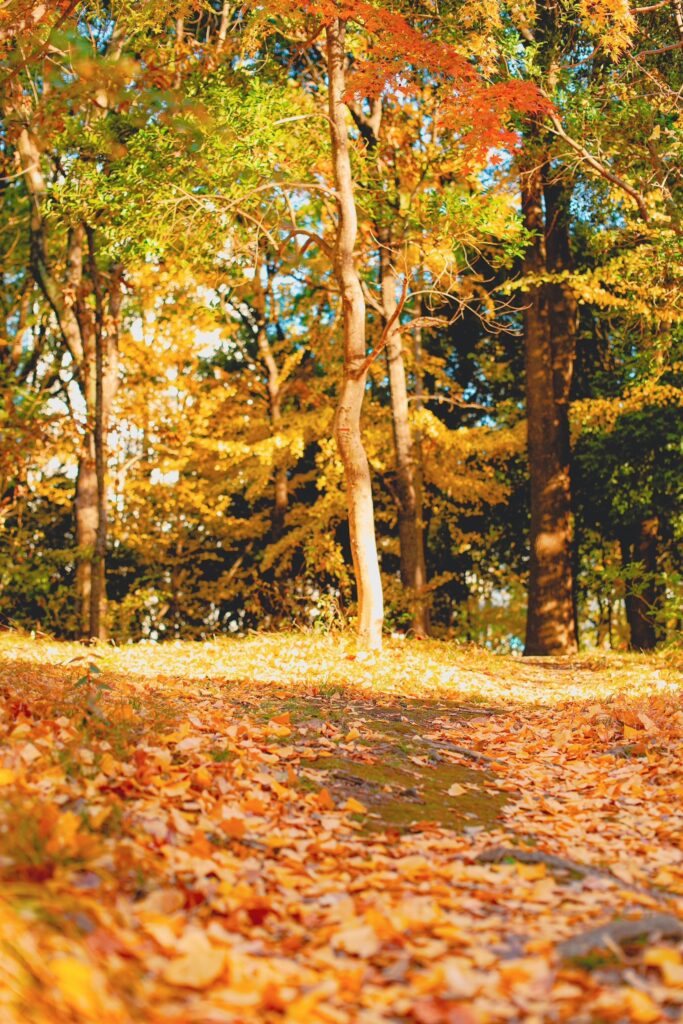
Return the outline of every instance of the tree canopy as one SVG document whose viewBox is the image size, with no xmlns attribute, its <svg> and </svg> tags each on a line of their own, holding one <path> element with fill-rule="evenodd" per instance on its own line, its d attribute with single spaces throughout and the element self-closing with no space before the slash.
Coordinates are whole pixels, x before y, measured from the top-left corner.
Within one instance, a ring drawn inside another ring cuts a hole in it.
<svg viewBox="0 0 683 1024">
<path fill-rule="evenodd" d="M 457 637 L 528 654 L 568 653 L 584 645 L 651 648 L 680 630 L 682 551 L 681 160 L 680 99 L 683 29 L 677 0 L 638 8 L 613 0 L 483 4 L 470 0 L 411 3 L 358 0 L 167 0 L 40 3 L 12 0 L 0 10 L 2 287 L 0 521 L 0 621 L 65 637 L 164 638 L 296 625 L 329 629 L 355 623 L 363 646 L 378 647 L 384 630 Z"/>
</svg>

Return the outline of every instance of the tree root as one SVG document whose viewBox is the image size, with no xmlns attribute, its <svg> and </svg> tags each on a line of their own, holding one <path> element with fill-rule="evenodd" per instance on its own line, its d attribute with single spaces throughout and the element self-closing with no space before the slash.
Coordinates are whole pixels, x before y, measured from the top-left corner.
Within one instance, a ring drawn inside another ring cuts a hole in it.
<svg viewBox="0 0 683 1024">
<path fill-rule="evenodd" d="M 604 878 L 620 888 L 632 892 L 637 892 L 648 896 L 660 902 L 666 900 L 667 894 L 665 890 L 660 890 L 624 881 L 607 869 L 575 862 L 562 857 L 539 850 L 525 850 L 512 847 L 494 847 L 479 854 L 476 860 L 482 863 L 498 863 L 508 858 L 513 859 L 519 862 L 532 864 L 539 863 L 545 864 L 549 867 L 577 874 L 581 877 L 592 876 Z"/>
<path fill-rule="evenodd" d="M 619 944 L 645 937 L 650 938 L 654 936 L 672 938 L 683 938 L 683 922 L 678 918 L 666 913 L 643 914 L 638 918 L 616 920 L 571 937 L 556 946 L 559 955 L 566 959 L 570 959 L 587 955 L 592 951 L 604 947 L 609 948 L 610 944 Z"/>
<path fill-rule="evenodd" d="M 488 765 L 493 765 L 502 763 L 500 760 L 462 746 L 457 745 L 447 741 L 441 741 L 433 740 L 422 737 L 419 741 L 434 747 L 454 752 L 459 754 L 469 759 Z"/>
<path fill-rule="evenodd" d="M 558 870 L 570 871 L 583 877 L 591 874 L 595 874 L 607 877 L 622 885 L 626 885 L 608 871 L 588 865 L 577 863 L 556 855 L 546 853 L 540 850 L 525 850 L 512 847 L 495 847 L 484 851 L 476 857 L 476 861 L 483 863 L 498 863 L 508 858 L 513 859 L 521 863 L 536 864 L 541 863 Z"/>
</svg>

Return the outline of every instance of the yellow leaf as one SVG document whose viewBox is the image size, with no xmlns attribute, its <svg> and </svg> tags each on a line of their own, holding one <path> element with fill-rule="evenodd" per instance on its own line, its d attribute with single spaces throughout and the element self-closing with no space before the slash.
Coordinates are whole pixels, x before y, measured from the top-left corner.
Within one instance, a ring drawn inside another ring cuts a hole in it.
<svg viewBox="0 0 683 1024">
<path fill-rule="evenodd" d="M 352 797 L 351 797 L 346 800 L 345 809 L 350 812 L 361 814 L 366 813 L 367 808 L 364 804 Z"/>
<path fill-rule="evenodd" d="M 533 881 L 546 877 L 547 868 L 544 863 L 534 864 L 527 864 L 519 862 L 517 864 L 517 871 L 520 877 L 528 881 Z"/>
<path fill-rule="evenodd" d="M 642 737 L 642 730 L 634 728 L 628 725 L 624 725 L 624 739 L 634 739 Z"/>
<path fill-rule="evenodd" d="M 2 768 L 4 769 L 0 769 L 0 786 L 4 786 L 12 784 L 16 779 L 16 772 L 11 769 L 6 769 Z"/>
<path fill-rule="evenodd" d="M 100 766 L 101 770 L 105 775 L 110 776 L 116 775 L 119 768 L 119 766 L 117 762 L 109 752 L 105 752 L 102 756 Z"/>
<path fill-rule="evenodd" d="M 191 781 L 188 777 L 170 785 L 165 785 L 162 781 L 163 795 L 166 797 L 174 797 L 184 795 L 190 787 Z"/>
<path fill-rule="evenodd" d="M 170 962 L 163 971 L 163 977 L 166 982 L 172 985 L 196 989 L 205 989 L 223 974 L 225 966 L 225 953 L 220 950 L 207 947 L 206 949 L 197 949 L 185 956 L 176 959 Z"/>
<path fill-rule="evenodd" d="M 661 971 L 663 979 L 666 985 L 675 988 L 683 988 L 683 963 L 664 962 L 661 966 Z"/>
<path fill-rule="evenodd" d="M 112 812 L 112 806 L 94 807 L 89 808 L 88 813 L 89 824 L 91 828 L 98 829 L 100 828 Z"/>
<path fill-rule="evenodd" d="M 643 962 L 648 966 L 652 966 L 661 967 L 665 964 L 674 964 L 678 965 L 683 963 L 683 959 L 680 952 L 676 949 L 670 947 L 656 946 L 646 950 L 643 956 Z"/>
<path fill-rule="evenodd" d="M 267 846 L 273 849 L 280 849 L 292 845 L 292 840 L 285 836 L 274 834 L 265 837 L 265 842 Z"/>
<path fill-rule="evenodd" d="M 280 724 L 275 720 L 271 720 L 266 727 L 266 734 L 278 737 L 285 737 L 291 735 L 291 730 L 288 726 Z"/>
<path fill-rule="evenodd" d="M 661 1019 L 662 1014 L 658 1007 L 647 993 L 633 988 L 627 988 L 625 992 L 625 998 L 631 1020 L 639 1024 L 650 1024 Z"/>
<path fill-rule="evenodd" d="M 50 965 L 57 987 L 63 999 L 73 1011 L 88 1018 L 100 1020 L 101 1003 L 98 993 L 99 988 L 93 975 L 93 971 L 90 965 L 71 956 L 66 956 L 52 961 Z"/>
<path fill-rule="evenodd" d="M 60 814 L 55 824 L 46 847 L 49 853 L 54 853 L 61 851 L 67 851 L 73 848 L 75 843 L 76 837 L 81 825 L 81 819 L 78 815 L 71 811 L 66 811 Z"/>
</svg>

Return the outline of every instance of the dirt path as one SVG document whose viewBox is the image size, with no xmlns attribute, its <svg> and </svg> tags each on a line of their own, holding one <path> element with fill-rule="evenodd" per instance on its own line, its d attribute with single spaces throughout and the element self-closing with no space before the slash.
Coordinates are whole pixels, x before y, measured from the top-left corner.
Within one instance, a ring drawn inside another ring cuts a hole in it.
<svg viewBox="0 0 683 1024">
<path fill-rule="evenodd" d="M 359 663 L 328 641 L 251 639 L 242 642 L 93 651 L 66 645 L 0 641 L 0 1020 L 4 1024 L 307 1024 L 515 1024 L 677 1021 L 683 1007 L 683 714 L 675 667 L 642 659 L 549 664 L 522 663 L 433 645 L 402 645 L 374 663 Z"/>
</svg>

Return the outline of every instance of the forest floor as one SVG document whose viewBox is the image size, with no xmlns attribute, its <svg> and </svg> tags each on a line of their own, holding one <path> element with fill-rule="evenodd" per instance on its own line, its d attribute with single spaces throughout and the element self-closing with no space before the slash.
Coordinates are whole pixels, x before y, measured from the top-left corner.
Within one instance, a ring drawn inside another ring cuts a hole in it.
<svg viewBox="0 0 683 1024">
<path fill-rule="evenodd" d="M 349 638 L 286 634 L 210 642 L 89 648 L 4 634 L 0 638 L 0 1015 L 1 1024 L 218 1024 L 222 1022 L 481 1024 L 501 1022 L 650 1022 L 683 1020 L 683 658 L 588 654 L 568 660 L 506 658 L 447 643 L 391 640 L 381 657 L 354 658 Z"/>
</svg>

